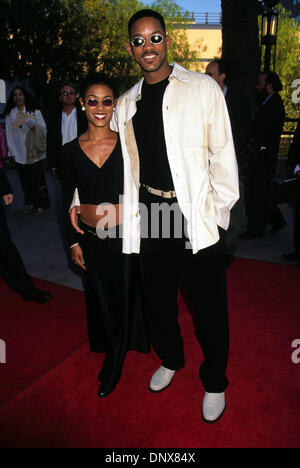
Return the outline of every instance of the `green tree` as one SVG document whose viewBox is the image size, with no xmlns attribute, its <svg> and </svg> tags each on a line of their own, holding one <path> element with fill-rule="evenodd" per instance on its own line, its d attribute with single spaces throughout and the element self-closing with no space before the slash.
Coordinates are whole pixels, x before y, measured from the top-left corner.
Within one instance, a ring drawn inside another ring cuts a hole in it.
<svg viewBox="0 0 300 468">
<path fill-rule="evenodd" d="M 33 89 L 38 97 L 42 96 L 50 85 L 66 79 L 74 81 L 79 80 L 90 72 L 101 70 L 117 78 L 122 91 L 134 84 L 140 76 L 140 71 L 124 47 L 128 39 L 127 25 L 130 16 L 136 11 L 146 6 L 137 0 L 0 0 L 0 18 L 1 38 L 0 59 L 4 66 L 2 77 L 30 78 Z M 170 33 L 173 38 L 171 57 L 185 64 L 193 57 L 184 33 L 176 31 L 176 23 L 185 14 L 173 1 L 163 0 L 154 3 L 153 7 L 162 12 L 166 18 Z"/>
<path fill-rule="evenodd" d="M 285 105 L 286 115 L 290 118 L 299 118 L 299 104 L 293 103 L 292 98 L 292 94 L 294 90 L 291 86 L 295 79 L 300 79 L 300 27 L 296 20 L 291 17 L 291 13 L 285 9 L 282 5 L 278 6 L 279 16 L 278 33 L 276 55 L 276 70 L 283 84 L 283 88 L 281 95 Z"/>
</svg>

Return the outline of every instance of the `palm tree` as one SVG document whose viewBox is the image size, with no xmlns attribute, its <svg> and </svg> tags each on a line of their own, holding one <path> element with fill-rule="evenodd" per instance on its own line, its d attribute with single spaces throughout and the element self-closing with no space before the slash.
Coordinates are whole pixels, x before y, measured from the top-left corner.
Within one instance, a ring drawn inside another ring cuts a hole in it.
<svg viewBox="0 0 300 468">
<path fill-rule="evenodd" d="M 257 0 L 221 0 L 222 12 L 222 23 L 223 27 L 222 32 L 223 39 L 222 58 L 232 65 L 230 71 L 228 78 L 232 85 L 240 88 L 246 97 L 252 114 L 254 113 L 256 108 L 255 85 L 260 66 L 260 55 L 258 25 L 259 3 Z"/>
</svg>

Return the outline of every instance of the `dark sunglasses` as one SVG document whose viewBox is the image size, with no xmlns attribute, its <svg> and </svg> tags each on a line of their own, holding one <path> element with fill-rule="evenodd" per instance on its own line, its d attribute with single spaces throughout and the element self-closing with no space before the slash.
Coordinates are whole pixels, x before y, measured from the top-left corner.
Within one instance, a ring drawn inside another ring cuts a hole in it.
<svg viewBox="0 0 300 468">
<path fill-rule="evenodd" d="M 86 101 L 83 101 L 90 107 L 95 107 L 97 106 L 99 102 L 98 100 L 94 98 L 91 98 Z M 102 105 L 106 107 L 111 107 L 113 104 L 113 100 L 110 98 L 106 98 L 102 100 Z"/>
<path fill-rule="evenodd" d="M 61 93 L 65 96 L 71 95 L 75 95 L 75 92 L 73 91 L 64 91 Z"/>
<path fill-rule="evenodd" d="M 139 47 L 144 45 L 146 41 L 145 40 L 143 37 L 137 37 L 130 41 L 130 42 L 133 47 Z M 164 39 L 164 37 L 163 36 L 159 34 L 156 34 L 150 37 L 150 42 L 155 45 L 160 44 Z"/>
</svg>

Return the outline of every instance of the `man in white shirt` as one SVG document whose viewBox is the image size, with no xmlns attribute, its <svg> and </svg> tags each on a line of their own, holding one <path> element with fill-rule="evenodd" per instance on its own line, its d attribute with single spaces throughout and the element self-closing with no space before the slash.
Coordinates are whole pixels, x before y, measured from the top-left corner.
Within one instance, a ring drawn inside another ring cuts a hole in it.
<svg viewBox="0 0 300 468">
<path fill-rule="evenodd" d="M 208 76 L 189 71 L 176 64 L 168 65 L 167 54 L 171 41 L 166 34 L 165 23 L 160 14 L 151 10 L 142 10 L 132 17 L 128 26 L 130 41 L 126 48 L 141 68 L 144 78 L 131 89 L 118 99 L 116 110 L 117 128 L 119 132 L 124 161 L 123 236 L 123 253 L 140 253 L 146 288 L 146 295 L 149 308 L 152 344 L 163 364 L 151 378 L 150 387 L 151 392 L 161 392 L 171 384 L 175 372 L 185 366 L 182 339 L 178 322 L 177 295 L 181 273 L 195 310 L 199 326 L 205 359 L 199 373 L 206 391 L 203 406 L 203 419 L 208 422 L 215 422 L 221 417 L 225 409 L 225 389 L 229 383 L 226 376 L 229 342 L 227 307 L 226 274 L 224 259 L 224 232 L 228 227 L 231 208 L 239 198 L 238 173 L 230 123 L 224 97 L 218 85 Z M 186 222 L 187 234 L 178 236 L 181 226 Z M 148 221 L 151 226 L 150 237 L 147 228 Z M 163 212 L 161 224 L 159 211 Z"/>
<path fill-rule="evenodd" d="M 58 99 L 60 104 L 58 112 L 49 113 L 47 117 L 47 155 L 52 174 L 58 178 L 59 176 L 59 154 L 63 145 L 71 141 L 85 131 L 87 127 L 86 117 L 79 104 L 76 100 L 76 87 L 71 83 L 64 83 L 59 87 L 58 94 Z"/>
</svg>

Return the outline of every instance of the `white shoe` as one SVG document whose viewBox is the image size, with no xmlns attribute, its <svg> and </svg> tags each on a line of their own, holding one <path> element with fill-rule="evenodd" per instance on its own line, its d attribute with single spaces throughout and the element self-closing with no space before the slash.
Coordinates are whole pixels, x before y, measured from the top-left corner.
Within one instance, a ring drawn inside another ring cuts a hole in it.
<svg viewBox="0 0 300 468">
<path fill-rule="evenodd" d="M 224 413 L 226 408 L 225 393 L 210 393 L 206 392 L 204 397 L 202 409 L 202 416 L 204 421 L 208 423 L 213 423 L 218 421 Z"/>
<path fill-rule="evenodd" d="M 175 372 L 174 370 L 170 370 L 162 366 L 153 374 L 149 387 L 150 391 L 155 392 L 161 392 L 166 389 L 171 385 L 173 376 L 174 376 Z"/>
</svg>

